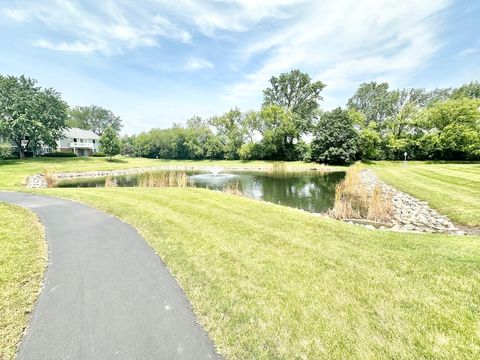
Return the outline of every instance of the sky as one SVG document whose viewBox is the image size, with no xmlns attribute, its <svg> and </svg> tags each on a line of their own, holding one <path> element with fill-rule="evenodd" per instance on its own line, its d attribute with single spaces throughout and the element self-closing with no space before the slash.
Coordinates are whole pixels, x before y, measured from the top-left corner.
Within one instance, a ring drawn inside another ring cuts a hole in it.
<svg viewBox="0 0 480 360">
<path fill-rule="evenodd" d="M 322 94 L 321 108 L 327 110 L 343 105 L 362 82 L 387 81 L 392 88 L 415 87 L 428 88 L 457 86 L 480 78 L 480 1 L 430 0 L 197 0 L 75 1 L 57 0 L 30 1 L 0 0 L 0 75 L 24 75 L 38 80 L 40 86 L 57 89 L 70 106 L 95 104 L 111 110 L 122 118 L 124 125 L 122 132 L 128 134 L 137 133 L 154 127 L 165 128 L 175 123 L 183 123 L 194 115 L 208 117 L 222 113 L 236 106 L 242 110 L 259 109 L 262 103 L 262 90 L 266 88 L 271 77 L 297 68 L 327 85 Z"/>
</svg>

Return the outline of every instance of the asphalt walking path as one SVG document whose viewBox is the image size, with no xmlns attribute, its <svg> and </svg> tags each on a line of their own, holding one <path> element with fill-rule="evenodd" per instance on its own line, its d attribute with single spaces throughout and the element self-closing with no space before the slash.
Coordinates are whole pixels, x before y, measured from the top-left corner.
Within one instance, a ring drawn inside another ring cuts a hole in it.
<svg viewBox="0 0 480 360">
<path fill-rule="evenodd" d="M 160 259 L 134 228 L 113 217 L 82 204 L 57 198 L 19 193 L 0 192 L 0 200 L 26 207 L 38 214 L 45 228 L 48 247 L 48 264 L 43 287 L 34 309 L 29 326 L 18 351 L 17 359 L 211 359 L 218 358 L 213 345 L 204 330 L 197 322 L 190 305 L 182 290 Z"/>
</svg>

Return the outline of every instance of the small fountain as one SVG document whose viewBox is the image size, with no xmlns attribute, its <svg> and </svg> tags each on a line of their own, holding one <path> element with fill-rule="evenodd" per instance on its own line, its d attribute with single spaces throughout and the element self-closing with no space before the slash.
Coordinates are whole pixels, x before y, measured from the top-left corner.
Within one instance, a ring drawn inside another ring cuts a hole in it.
<svg viewBox="0 0 480 360">
<path fill-rule="evenodd" d="M 207 169 L 211 172 L 211 174 L 216 177 L 220 174 L 219 173 L 223 171 L 225 169 L 222 167 L 211 167 Z"/>
<path fill-rule="evenodd" d="M 210 187 L 217 188 L 217 187 L 221 188 L 225 184 L 229 182 L 238 177 L 238 175 L 233 174 L 223 173 L 224 169 L 223 167 L 208 167 L 208 173 L 197 174 L 190 177 L 194 183 L 199 184 L 207 185 Z"/>
</svg>

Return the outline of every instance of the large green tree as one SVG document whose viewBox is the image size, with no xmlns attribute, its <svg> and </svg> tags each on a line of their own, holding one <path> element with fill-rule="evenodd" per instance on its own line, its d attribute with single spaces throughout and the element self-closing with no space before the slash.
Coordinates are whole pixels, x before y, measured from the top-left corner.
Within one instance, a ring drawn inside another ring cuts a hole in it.
<svg viewBox="0 0 480 360">
<path fill-rule="evenodd" d="M 332 111 L 324 113 L 320 118 L 314 133 L 314 137 L 311 146 L 311 156 L 313 161 L 336 164 L 345 164 L 352 163 L 356 158 L 358 150 L 357 146 L 358 140 L 358 135 L 355 129 L 352 119 L 349 115 L 348 111 L 338 108 Z"/>
<path fill-rule="evenodd" d="M 326 85 L 320 81 L 313 81 L 309 75 L 297 69 L 295 69 L 287 73 L 281 73 L 278 77 L 274 76 L 270 79 L 270 87 L 264 90 L 264 106 L 273 105 L 277 105 L 285 108 L 296 116 L 295 123 L 300 133 L 310 132 L 313 118 L 317 112 L 319 107 L 319 101 L 323 100 L 320 94 Z"/>
<path fill-rule="evenodd" d="M 62 100 L 60 94 L 52 89 L 43 89 L 36 85 L 36 81 L 24 76 L 17 77 L 13 76 L 4 76 L 0 75 L 0 132 L 3 136 L 8 138 L 16 144 L 21 158 L 25 157 L 25 150 L 36 146 L 41 142 L 55 148 L 57 139 L 60 138 L 66 126 L 67 111 L 68 107 L 66 103 Z"/>
<path fill-rule="evenodd" d="M 122 122 L 119 116 L 117 116 L 111 111 L 95 105 L 89 106 L 77 106 L 72 108 L 69 112 L 68 122 L 69 127 L 77 127 L 82 129 L 91 130 L 99 136 L 104 132 L 107 127 L 111 127 L 118 133 L 122 127 Z"/>
<path fill-rule="evenodd" d="M 395 113 L 397 103 L 399 94 L 393 91 L 389 91 L 389 85 L 385 82 L 383 83 L 371 82 L 369 83 L 362 83 L 352 97 L 348 100 L 347 105 L 349 109 L 361 112 L 366 118 L 366 123 L 375 122 L 381 125 L 384 121 Z"/>
</svg>

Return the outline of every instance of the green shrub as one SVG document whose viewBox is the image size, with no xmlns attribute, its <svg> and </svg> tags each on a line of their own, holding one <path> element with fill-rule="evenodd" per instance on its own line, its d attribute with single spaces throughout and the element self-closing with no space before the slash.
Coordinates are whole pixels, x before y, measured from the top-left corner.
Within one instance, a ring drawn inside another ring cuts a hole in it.
<svg viewBox="0 0 480 360">
<path fill-rule="evenodd" d="M 77 157 L 77 155 L 72 152 L 66 151 L 55 151 L 57 152 L 48 153 L 43 156 L 47 157 Z"/>
<path fill-rule="evenodd" d="M 12 146 L 8 143 L 0 143 L 0 159 L 10 159 L 14 157 L 13 154 L 13 150 Z"/>
<path fill-rule="evenodd" d="M 89 156 L 94 157 L 106 157 L 106 154 L 101 152 L 95 152 L 97 153 L 93 153 Z"/>
</svg>

